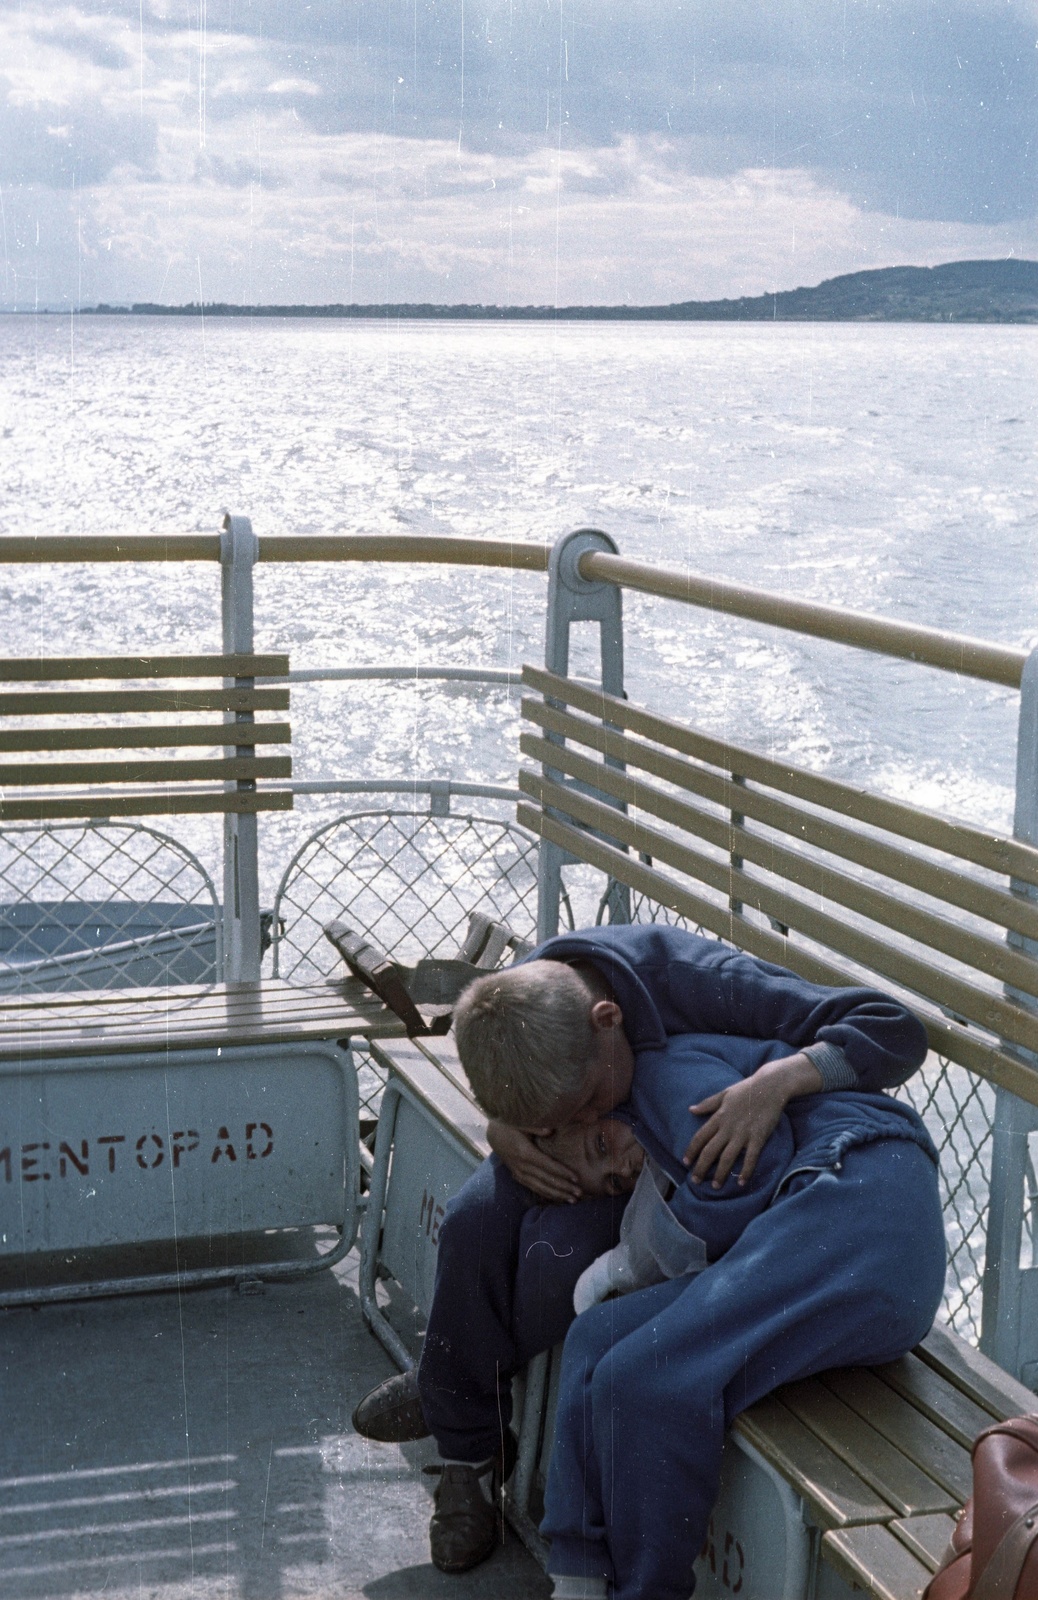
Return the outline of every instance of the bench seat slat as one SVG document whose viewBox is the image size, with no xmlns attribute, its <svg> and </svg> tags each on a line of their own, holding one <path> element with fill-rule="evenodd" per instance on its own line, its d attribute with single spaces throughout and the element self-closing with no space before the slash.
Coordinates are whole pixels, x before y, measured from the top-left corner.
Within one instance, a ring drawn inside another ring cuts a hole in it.
<svg viewBox="0 0 1038 1600">
<path fill-rule="evenodd" d="M 943 1561 L 955 1524 L 953 1517 L 942 1514 L 932 1514 L 908 1519 L 896 1519 L 889 1525 L 892 1531 L 920 1561 L 932 1571 L 936 1571 Z"/>
<path fill-rule="evenodd" d="M 769 1396 L 741 1414 L 733 1426 L 801 1495 L 818 1525 L 825 1528 L 884 1521 L 893 1515 L 890 1506 L 774 1396 Z"/>
<path fill-rule="evenodd" d="M 79 994 L 59 997 L 63 1004 L 54 1008 L 11 1003 L 0 1006 L 0 1062 L 8 1062 L 15 1071 L 37 1058 L 134 1053 L 144 1050 L 278 1041 L 319 1037 L 401 1033 L 400 1021 L 370 995 L 365 999 L 337 984 L 304 990 L 273 979 L 258 983 L 214 987 L 182 997 L 175 988 L 167 991 L 136 991 L 108 992 L 102 1004 L 90 1004 L 85 1016 L 76 1016 Z M 55 1010 L 60 1013 L 56 1026 L 51 1024 Z"/>
<path fill-rule="evenodd" d="M 0 715 L 52 715 L 101 714 L 125 712 L 151 712 L 167 714 L 188 711 L 242 712 L 263 710 L 284 711 L 289 709 L 290 693 L 288 689 L 264 688 L 179 689 L 175 688 L 92 691 L 51 691 L 0 693 Z"/>
<path fill-rule="evenodd" d="M 965 1449 L 969 1450 L 978 1433 L 991 1424 L 992 1416 L 959 1388 L 928 1365 L 918 1355 L 910 1354 L 897 1361 L 872 1369 L 880 1379 L 908 1401 Z"/>
<path fill-rule="evenodd" d="M 0 658 L 0 682 L 41 682 L 104 679 L 230 677 L 274 676 L 288 674 L 289 658 L 286 654 L 214 653 L 215 654 L 47 658 Z"/>
<path fill-rule="evenodd" d="M 127 795 L 87 794 L 57 798 L 32 797 L 13 800 L 0 799 L 0 821 L 37 821 L 67 818 L 107 818 L 119 816 L 172 815 L 213 813 L 249 814 L 265 811 L 293 809 L 294 796 L 291 790 L 239 791 L 213 791 L 189 791 Z"/>
<path fill-rule="evenodd" d="M 931 1576 L 931 1569 L 919 1561 L 884 1524 L 832 1530 L 824 1534 L 821 1541 L 822 1555 L 844 1580 L 862 1588 L 876 1600 L 918 1600 Z"/>
<path fill-rule="evenodd" d="M 958 1509 L 958 1501 L 904 1455 L 899 1449 L 815 1379 L 784 1387 L 778 1392 L 784 1404 L 832 1450 L 838 1455 L 898 1513 L 904 1516 L 930 1512 L 951 1512 Z"/>
<path fill-rule="evenodd" d="M 372 1037 L 370 1049 L 376 1060 L 406 1084 L 417 1097 L 448 1125 L 458 1140 L 481 1161 L 491 1153 L 486 1138 L 487 1119 L 469 1096 L 465 1095 L 448 1079 L 441 1066 L 418 1046 L 417 1041 L 397 1038 L 391 1041 L 377 1042 Z"/>
<path fill-rule="evenodd" d="M 0 786 L 73 785 L 82 783 L 113 784 L 156 784 L 198 781 L 226 781 L 292 777 L 291 756 L 279 756 L 149 760 L 145 759 L 106 761 L 19 763 L 0 763 Z"/>
<path fill-rule="evenodd" d="M 845 1369 L 825 1373 L 822 1380 L 833 1393 L 940 1484 L 962 1505 L 972 1490 L 972 1470 L 969 1452 L 872 1373 L 864 1369 Z"/>
<path fill-rule="evenodd" d="M 72 992 L 33 992 L 26 994 L 0 994 L 0 1034 L 12 1016 L 41 1012 L 59 1019 L 64 1013 L 73 1018 L 131 1014 L 143 1003 L 150 1007 L 157 1002 L 171 1012 L 218 1008 L 228 1013 L 266 1003 L 276 1004 L 280 1008 L 311 1005 L 319 995 L 331 1005 L 345 1001 L 349 1009 L 385 1009 L 365 985 L 349 976 L 306 986 L 287 983 L 280 979 L 169 986 L 145 986 L 120 989 L 95 989 Z"/>
<path fill-rule="evenodd" d="M 242 746 L 291 743 L 291 725 L 284 722 L 248 722 L 138 726 L 26 728 L 0 731 L 0 753 L 11 753 L 38 751 L 55 752 L 78 750 L 113 750 L 155 748 Z"/>
<path fill-rule="evenodd" d="M 981 1353 L 935 1326 L 916 1350 L 923 1361 L 988 1412 L 993 1420 L 1002 1420 L 1013 1415 L 1038 1413 L 1038 1397 Z"/>
</svg>

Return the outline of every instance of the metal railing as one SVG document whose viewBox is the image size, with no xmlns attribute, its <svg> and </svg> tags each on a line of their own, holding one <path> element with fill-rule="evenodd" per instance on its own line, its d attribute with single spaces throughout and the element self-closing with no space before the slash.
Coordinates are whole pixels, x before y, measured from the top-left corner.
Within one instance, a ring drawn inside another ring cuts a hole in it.
<svg viewBox="0 0 1038 1600">
<path fill-rule="evenodd" d="M 213 880 L 197 856 L 173 836 L 142 823 L 84 821 L 0 826 L 0 994 L 218 982 L 223 976 L 221 909 Z"/>
<path fill-rule="evenodd" d="M 583 554 L 577 563 L 580 576 L 588 582 L 601 581 L 622 587 L 878 653 L 1018 688 L 1027 652 L 960 635 L 765 591 L 695 573 L 655 567 L 622 558 L 607 551 L 590 551 Z"/>
</svg>

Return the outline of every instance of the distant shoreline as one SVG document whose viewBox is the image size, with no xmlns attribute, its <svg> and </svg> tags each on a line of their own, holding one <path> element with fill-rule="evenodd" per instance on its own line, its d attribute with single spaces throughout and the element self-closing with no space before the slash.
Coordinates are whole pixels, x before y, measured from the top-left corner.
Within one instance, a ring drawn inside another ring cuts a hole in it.
<svg viewBox="0 0 1038 1600">
<path fill-rule="evenodd" d="M 642 306 L 510 306 L 432 303 L 239 305 L 221 302 L 168 305 L 146 302 L 118 305 L 101 302 L 74 312 L 79 315 L 374 320 L 588 322 L 892 322 L 1038 324 L 1038 262 L 1013 259 L 955 262 L 928 268 L 908 266 L 867 270 L 830 279 L 814 287 L 780 291 L 751 297 Z M 35 315 L 66 315 L 74 308 L 47 309 Z M 34 314 L 15 308 L 11 314 Z"/>
</svg>

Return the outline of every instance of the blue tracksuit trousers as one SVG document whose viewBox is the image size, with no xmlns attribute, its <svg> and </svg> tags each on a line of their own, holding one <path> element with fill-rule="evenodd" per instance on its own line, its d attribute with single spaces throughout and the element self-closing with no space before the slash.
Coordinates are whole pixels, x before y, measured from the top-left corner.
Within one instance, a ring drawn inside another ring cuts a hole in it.
<svg viewBox="0 0 1038 1600">
<path fill-rule="evenodd" d="M 573 1205 L 547 1204 L 517 1182 L 497 1156 L 488 1158 L 450 1201 L 440 1230 L 435 1290 L 417 1379 L 425 1417 L 444 1457 L 477 1463 L 497 1451 L 511 1415 L 510 1378 L 536 1354 L 560 1343 L 573 1319 L 572 1295 L 578 1276 L 599 1255 L 617 1243 L 626 1197 L 583 1200 Z"/>
<path fill-rule="evenodd" d="M 720 1260 L 696 1277 L 677 1279 L 592 1308 L 573 1323 L 566 1340 L 543 1531 L 551 1540 L 550 1572 L 607 1577 L 614 1600 L 688 1600 L 694 1586 L 693 1568 L 716 1496 L 725 1431 L 735 1416 L 777 1386 L 835 1366 L 879 1363 L 901 1356 L 927 1333 L 941 1298 L 945 1271 L 945 1246 L 935 1166 L 923 1149 L 909 1140 L 886 1139 L 849 1149 L 839 1169 L 797 1175 Z"/>
</svg>

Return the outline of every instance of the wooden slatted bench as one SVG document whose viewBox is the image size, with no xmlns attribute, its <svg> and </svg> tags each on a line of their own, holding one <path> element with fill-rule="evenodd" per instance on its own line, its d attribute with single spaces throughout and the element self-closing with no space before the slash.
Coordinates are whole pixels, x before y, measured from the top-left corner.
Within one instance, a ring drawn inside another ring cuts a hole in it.
<svg viewBox="0 0 1038 1600">
<path fill-rule="evenodd" d="M 0 1306 L 254 1277 L 295 1277 L 330 1266 L 351 1248 L 357 1227 L 360 1165 L 357 1079 L 350 1039 L 403 1032 L 400 1021 L 353 979 L 304 988 L 278 981 L 0 997 Z"/>
<path fill-rule="evenodd" d="M 970 1492 L 970 1445 L 992 1420 L 1038 1408 L 1036 1396 L 950 1332 L 937 1326 L 913 1353 L 884 1367 L 833 1371 L 777 1391 L 738 1418 L 726 1451 L 722 1489 L 698 1571 L 697 1599 L 714 1600 L 736 1593 L 747 1600 L 846 1600 L 858 1593 L 884 1600 L 917 1600 L 948 1545 L 954 1514 Z M 423 1314 L 431 1304 L 438 1228 L 447 1201 L 487 1152 L 485 1121 L 471 1095 L 451 1039 L 378 1039 L 370 1047 L 389 1075 L 362 1238 L 361 1296 L 368 1322 L 402 1367 L 414 1360 L 375 1298 L 378 1276 L 393 1277 Z M 518 1463 L 510 1488 L 509 1515 L 530 1549 L 544 1556 L 536 1525 L 551 1439 L 558 1365 L 558 1351 L 533 1363 L 517 1392 Z"/>
<path fill-rule="evenodd" d="M 0 659 L 0 817 L 0 821 L 42 821 L 65 818 L 201 813 L 248 814 L 293 806 L 290 789 L 259 789 L 258 781 L 291 777 L 289 754 L 257 754 L 257 748 L 290 744 L 290 725 L 282 721 L 256 722 L 257 711 L 287 711 L 288 688 L 255 688 L 255 677 L 287 674 L 287 655 L 155 655 L 120 657 Z M 219 756 L 155 757 L 140 752 L 222 747 Z M 193 721 L 202 713 L 219 713 L 222 721 Z M 215 680 L 204 687 L 185 685 L 185 680 Z M 143 715 L 150 719 L 143 723 L 124 720 Z"/>
</svg>

